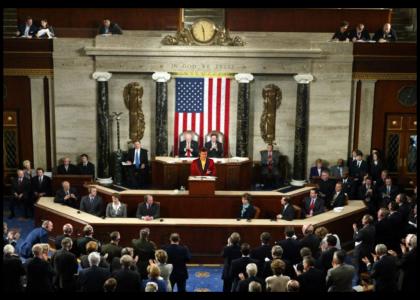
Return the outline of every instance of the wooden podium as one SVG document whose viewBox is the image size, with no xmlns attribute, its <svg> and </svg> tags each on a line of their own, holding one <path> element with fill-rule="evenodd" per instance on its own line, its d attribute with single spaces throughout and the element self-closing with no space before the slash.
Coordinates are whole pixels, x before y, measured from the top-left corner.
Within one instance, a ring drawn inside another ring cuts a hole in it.
<svg viewBox="0 0 420 300">
<path fill-rule="evenodd" d="M 188 185 L 189 195 L 206 196 L 210 196 L 215 194 L 216 177 L 210 176 L 190 176 L 188 179 Z"/>
</svg>

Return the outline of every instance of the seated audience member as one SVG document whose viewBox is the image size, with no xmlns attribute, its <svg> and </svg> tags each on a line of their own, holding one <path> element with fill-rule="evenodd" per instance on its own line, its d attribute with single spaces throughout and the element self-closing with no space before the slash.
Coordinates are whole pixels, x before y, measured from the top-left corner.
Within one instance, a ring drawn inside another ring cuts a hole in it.
<svg viewBox="0 0 420 300">
<path fill-rule="evenodd" d="M 248 292 L 262 292 L 262 286 L 263 286 L 265 285 L 261 285 L 259 282 L 253 281 L 251 283 L 250 281 L 248 288 Z"/>
<path fill-rule="evenodd" d="M 332 197 L 329 207 L 332 209 L 336 207 L 341 207 L 345 205 L 346 205 L 347 197 L 347 196 L 342 189 L 343 187 L 342 183 L 341 182 L 337 182 L 335 186 L 335 192 Z"/>
<path fill-rule="evenodd" d="M 366 161 L 363 160 L 363 154 L 362 152 L 358 150 L 357 153 L 356 160 L 353 160 L 350 167 L 349 172 L 350 170 L 350 175 L 357 184 L 358 187 L 362 181 L 363 177 L 367 174 L 368 170 Z"/>
<path fill-rule="evenodd" d="M 165 282 L 166 284 L 166 288 L 167 292 L 172 292 L 172 288 L 170 280 L 170 274 L 172 273 L 173 269 L 173 265 L 167 263 L 168 257 L 168 256 L 165 250 L 160 249 L 155 251 L 155 258 L 156 264 L 160 270 L 160 275 Z"/>
<path fill-rule="evenodd" d="M 305 198 L 304 205 L 303 217 L 307 218 L 324 212 L 325 210 L 324 206 L 324 202 L 320 197 L 319 199 L 317 194 L 318 194 L 316 189 L 311 189 L 310 192 L 310 196 Z"/>
<path fill-rule="evenodd" d="M 295 217 L 295 211 L 293 206 L 290 202 L 291 198 L 289 197 L 282 197 L 281 202 L 282 206 L 282 210 L 281 214 L 277 215 L 277 219 L 281 219 L 289 221 L 292 221 Z"/>
<path fill-rule="evenodd" d="M 355 42 L 366 42 L 371 40 L 369 32 L 366 30 L 364 24 L 360 23 L 354 29 L 350 30 L 349 35 L 348 37 L 350 41 Z"/>
<path fill-rule="evenodd" d="M 381 207 L 386 207 L 390 203 L 388 202 L 394 201 L 398 193 L 398 187 L 392 184 L 392 180 L 390 176 L 385 179 L 385 185 L 381 187 L 378 191 L 380 204 Z"/>
<path fill-rule="evenodd" d="M 342 184 L 344 193 L 345 193 L 350 197 L 348 198 L 352 200 L 355 199 L 357 196 L 353 182 L 353 181 L 349 176 L 349 171 L 344 171 L 343 176 L 341 179 Z"/>
<path fill-rule="evenodd" d="M 207 157 L 207 149 L 203 147 L 200 151 L 199 158 L 192 161 L 190 169 L 190 175 L 193 176 L 216 176 L 216 170 L 215 165 L 213 160 Z"/>
<path fill-rule="evenodd" d="M 364 202 L 367 206 L 370 214 L 376 212 L 378 208 L 378 202 L 377 200 L 375 188 L 372 183 L 372 179 L 370 177 L 366 177 L 364 184 L 361 185 L 359 189 L 359 194 L 358 199 L 363 200 Z"/>
<path fill-rule="evenodd" d="M 99 34 L 103 35 L 104 34 L 112 34 L 110 35 L 117 34 L 122 34 L 122 31 L 118 24 L 114 23 L 110 23 L 112 22 L 108 19 L 104 19 L 103 22 L 103 23 L 99 28 Z"/>
<path fill-rule="evenodd" d="M 63 164 L 59 165 L 57 168 L 57 174 L 62 175 L 78 175 L 79 173 L 79 171 L 77 167 L 73 164 L 72 165 L 69 157 L 65 157 L 63 160 Z"/>
<path fill-rule="evenodd" d="M 103 292 L 108 293 L 115 292 L 117 286 L 117 282 L 115 278 L 111 277 L 106 280 L 103 287 Z"/>
<path fill-rule="evenodd" d="M 223 292 L 230 292 L 232 287 L 232 279 L 229 275 L 230 267 L 233 260 L 241 257 L 240 237 L 239 233 L 233 232 L 228 239 L 227 244 L 223 250 L 222 257 L 224 258 L 224 262 L 222 274 L 223 284 Z"/>
<path fill-rule="evenodd" d="M 311 224 L 307 225 L 303 225 L 302 228 L 303 238 L 299 240 L 299 247 L 302 248 L 307 247 L 310 249 L 313 256 L 317 258 L 320 244 L 320 239 L 314 233 L 314 226 Z"/>
<path fill-rule="evenodd" d="M 51 264 L 55 272 L 54 285 L 56 290 L 64 292 L 76 292 L 76 284 L 75 275 L 78 271 L 78 264 L 77 259 L 74 253 L 70 252 L 73 246 L 73 242 L 71 238 L 64 238 L 61 242 L 61 249 L 54 252 L 51 258 Z"/>
<path fill-rule="evenodd" d="M 86 244 L 86 254 L 81 256 L 80 259 L 80 267 L 84 269 L 89 267 L 90 265 L 89 266 L 88 256 L 93 252 L 98 252 L 98 243 L 94 241 L 91 241 Z M 109 265 L 106 260 L 106 257 L 102 256 L 101 255 L 100 260 L 99 267 L 109 269 Z"/>
<path fill-rule="evenodd" d="M 255 217 L 255 213 L 256 213 L 255 209 L 251 202 L 252 199 L 250 194 L 246 193 L 242 195 L 241 201 L 242 199 L 242 204 L 240 207 L 238 218 L 239 219 L 251 219 Z"/>
<path fill-rule="evenodd" d="M 258 269 L 257 265 L 254 263 L 249 263 L 246 267 L 246 277 L 242 272 L 238 275 L 240 280 L 239 281 L 237 287 L 236 292 L 248 292 L 249 288 L 249 284 L 254 281 L 259 283 L 264 287 L 265 287 L 263 280 L 257 277 Z M 264 288 L 263 289 L 264 292 Z"/>
<path fill-rule="evenodd" d="M 299 241 L 297 241 L 294 228 L 293 226 L 286 226 L 284 231 L 285 237 L 285 239 L 278 242 L 276 243 L 281 246 L 283 250 L 283 254 L 282 257 L 287 260 L 291 262 L 293 265 L 298 263 L 300 259 L 299 250 L 300 250 L 299 245 Z"/>
<path fill-rule="evenodd" d="M 357 274 L 359 274 L 366 271 L 365 265 L 362 260 L 365 256 L 370 256 L 374 249 L 375 237 L 375 227 L 373 224 L 373 217 L 367 214 L 362 217 L 362 223 L 363 227 L 359 230 L 356 223 L 353 224 L 353 228 L 354 232 L 353 239 L 355 242 L 355 246 L 353 254 L 353 264 L 356 268 Z"/>
<path fill-rule="evenodd" d="M 81 162 L 78 165 L 79 170 L 79 174 L 84 175 L 91 175 L 94 179 L 95 177 L 95 165 L 88 160 L 88 155 L 86 154 L 82 154 L 80 157 Z"/>
<path fill-rule="evenodd" d="M 48 251 L 44 251 L 43 244 L 37 243 L 31 247 L 32 258 L 28 259 L 25 263 L 27 275 L 26 278 L 27 283 L 26 288 L 26 292 L 31 294 L 36 293 L 45 293 L 54 291 L 53 285 L 53 281 L 54 271 L 51 265 L 48 260 Z"/>
<path fill-rule="evenodd" d="M 148 162 L 148 150 L 141 147 L 140 141 L 134 141 L 133 143 L 134 147 L 129 149 L 127 156 L 127 160 L 126 162 L 129 167 L 128 172 L 128 177 L 129 185 L 133 188 L 140 188 L 145 186 L 147 182 Z"/>
<path fill-rule="evenodd" d="M 23 284 L 22 278 L 26 273 L 21 260 L 15 252 L 15 248 L 12 245 L 8 244 L 3 247 L 3 278 L 2 282 L 3 288 L 3 292 L 23 292 Z"/>
<path fill-rule="evenodd" d="M 38 30 L 38 29 L 34 24 L 33 26 L 33 21 L 32 17 L 27 16 L 24 24 L 18 25 L 17 31 L 16 34 L 17 37 L 32 38 L 35 36 Z"/>
<path fill-rule="evenodd" d="M 150 260 L 154 258 L 155 251 L 157 247 L 154 242 L 149 240 L 150 230 L 149 228 L 142 228 L 139 233 L 139 239 L 132 239 L 132 243 L 134 250 L 134 255 L 139 257 L 137 263 L 137 267 L 141 277 L 141 279 L 147 279 L 147 267 Z"/>
<path fill-rule="evenodd" d="M 273 145 L 269 144 L 267 147 L 267 150 L 260 151 L 261 157 L 261 174 L 263 181 L 264 185 L 269 185 L 274 183 L 275 187 L 278 187 L 280 184 L 280 171 L 279 167 L 280 153 L 278 150 L 273 150 Z"/>
<path fill-rule="evenodd" d="M 340 27 L 338 31 L 336 32 L 335 33 L 331 39 L 333 41 L 349 41 L 349 34 L 347 30 L 349 25 L 350 24 L 346 21 L 343 21 L 340 25 Z"/>
<path fill-rule="evenodd" d="M 36 168 L 37 176 L 32 178 L 31 180 L 31 184 L 33 195 L 35 202 L 41 197 L 47 196 L 51 196 L 52 194 L 51 178 L 45 175 L 44 176 L 44 172 L 43 168 Z"/>
<path fill-rule="evenodd" d="M 63 226 L 63 235 L 60 235 L 55 238 L 55 249 L 57 250 L 61 249 L 62 246 L 61 245 L 62 240 L 67 237 L 68 238 L 72 239 L 73 242 L 71 252 L 76 253 L 75 247 L 76 245 L 76 243 L 72 236 L 73 232 L 73 228 L 72 224 L 68 223 L 64 225 Z"/>
<path fill-rule="evenodd" d="M 261 246 L 251 250 L 250 256 L 253 260 L 254 259 L 258 260 L 258 264 L 257 266 L 261 273 L 265 260 L 270 260 L 272 259 L 271 252 L 271 248 L 272 248 L 270 244 L 271 234 L 268 232 L 262 232 L 260 236 Z"/>
<path fill-rule="evenodd" d="M 273 276 L 268 277 L 265 279 L 267 292 L 285 292 L 287 289 L 287 283 L 290 279 L 290 277 L 286 276 L 283 275 L 283 274 L 285 270 L 285 264 L 282 260 L 278 259 L 274 259 L 271 264 L 271 268 L 273 273 Z"/>
<path fill-rule="evenodd" d="M 257 264 L 259 262 L 256 260 L 251 258 L 250 255 L 250 245 L 247 243 L 242 243 L 241 248 L 241 252 L 242 256 L 239 258 L 232 260 L 229 273 L 229 276 L 232 280 L 232 287 L 231 291 L 233 292 L 237 290 L 238 284 L 240 279 L 239 276 L 240 273 L 245 274 L 246 272 L 246 266 L 251 263 Z"/>
<path fill-rule="evenodd" d="M 106 217 L 116 218 L 127 217 L 127 205 L 123 203 L 120 202 L 120 196 L 118 193 L 114 193 L 113 195 L 112 193 L 112 202 L 107 204 L 106 211 Z"/>
<path fill-rule="evenodd" d="M 167 286 L 165 281 L 160 276 L 160 269 L 154 264 L 152 264 L 147 267 L 148 277 L 148 279 L 144 279 L 142 282 L 142 290 L 145 290 L 146 287 L 149 282 L 153 282 L 157 284 L 158 288 L 157 292 L 167 292 Z"/>
<path fill-rule="evenodd" d="M 336 165 L 331 167 L 330 170 L 332 178 L 333 177 L 339 179 L 343 177 L 345 172 L 349 170 L 348 169 L 345 165 L 344 162 L 344 160 L 340 158 L 338 160 Z"/>
<path fill-rule="evenodd" d="M 79 197 L 76 189 L 70 186 L 70 183 L 67 181 L 63 181 L 62 184 L 62 188 L 57 191 L 54 200 L 55 203 L 59 203 L 75 208 L 77 208 L 77 203 L 78 197 Z"/>
<path fill-rule="evenodd" d="M 120 239 L 120 233 L 117 231 L 112 231 L 110 235 L 110 241 L 109 243 L 102 246 L 101 255 L 105 256 L 106 255 L 107 262 L 111 264 L 115 257 L 119 259 L 121 256 L 122 247 L 118 246 Z"/>
<path fill-rule="evenodd" d="M 51 38 L 55 37 L 55 35 L 53 27 L 49 25 L 47 20 L 45 19 L 41 19 L 40 24 L 41 22 L 41 26 L 39 27 L 37 32 L 36 35 L 37 38 L 47 38 L 51 39 Z"/>
<path fill-rule="evenodd" d="M 329 292 L 352 292 L 353 290 L 352 285 L 352 281 L 354 276 L 356 272 L 354 266 L 345 263 L 346 253 L 344 250 L 339 250 L 334 252 L 332 263 L 332 267 L 328 271 L 326 279 L 326 284 Z"/>
<path fill-rule="evenodd" d="M 323 272 L 319 269 L 314 266 L 316 262 L 314 258 L 310 256 L 305 256 L 303 259 L 303 272 L 298 272 L 297 280 L 300 286 L 300 291 L 308 293 L 318 293 L 326 291 L 325 282 L 325 277 Z"/>
<path fill-rule="evenodd" d="M 24 258 L 28 258 L 31 257 L 32 252 L 32 248 L 35 244 L 44 243 L 48 243 L 48 234 L 52 231 L 53 227 L 53 223 L 49 220 L 45 220 L 44 222 L 43 220 L 41 227 L 34 228 L 26 237 L 22 244 L 21 245 L 19 251 L 20 256 Z"/>
<path fill-rule="evenodd" d="M 129 255 L 123 255 L 120 259 L 121 269 L 113 273 L 112 277 L 116 279 L 117 285 L 115 292 L 133 292 L 137 293 L 141 292 L 141 279 L 139 273 L 136 271 L 132 270 L 132 266 L 134 263 L 133 258 Z"/>
<path fill-rule="evenodd" d="M 151 195 L 145 195 L 144 197 L 144 201 L 143 203 L 139 203 L 137 209 L 136 213 L 136 217 L 141 219 L 144 220 L 152 220 L 160 218 L 160 205 L 156 203 L 154 203 L 153 196 Z"/>
<path fill-rule="evenodd" d="M 98 248 L 100 248 L 100 243 L 97 239 L 93 238 L 94 230 L 92 226 L 90 225 L 85 225 L 83 229 L 83 237 L 81 237 L 77 238 L 76 243 L 76 256 L 85 255 L 87 254 L 86 250 L 86 246 L 90 241 L 94 241 L 95 242 L 99 245 Z"/>
<path fill-rule="evenodd" d="M 326 248 L 322 250 L 321 254 L 317 260 L 316 263 L 317 268 L 323 271 L 324 273 L 324 278 L 327 274 L 327 271 L 332 267 L 332 263 L 334 252 L 338 250 L 336 247 L 337 242 L 337 238 L 333 235 L 327 235 L 326 238 L 327 244 Z"/>
<path fill-rule="evenodd" d="M 397 292 L 397 274 L 398 270 L 397 265 L 397 261 L 396 256 L 388 255 L 388 251 L 387 247 L 383 244 L 379 244 L 375 246 L 375 254 L 372 254 L 374 263 L 372 265 L 368 257 L 361 258 L 366 265 L 371 278 L 374 279 L 375 292 Z"/>
<path fill-rule="evenodd" d="M 388 209 L 384 208 L 380 208 L 377 212 L 377 220 L 375 223 L 375 244 L 385 244 L 389 249 L 391 245 L 389 235 L 392 229 L 391 230 L 390 223 L 388 217 L 389 213 Z"/>
<path fill-rule="evenodd" d="M 25 177 L 30 180 L 31 180 L 32 177 L 36 176 L 36 172 L 31 166 L 31 161 L 27 160 L 24 160 L 22 164 L 23 168 L 24 176 Z"/>
<path fill-rule="evenodd" d="M 286 289 L 287 287 L 287 292 L 299 292 L 300 290 L 300 285 L 298 281 L 296 280 L 289 280 L 289 282 L 287 284 Z"/>
<path fill-rule="evenodd" d="M 374 40 L 377 42 L 381 43 L 388 42 L 395 42 L 398 40 L 397 37 L 396 31 L 392 28 L 390 23 L 385 23 L 381 29 L 380 29 L 374 34 L 373 39 Z"/>
<path fill-rule="evenodd" d="M 376 185 L 376 182 L 381 178 L 381 174 L 384 169 L 384 166 L 382 161 L 379 157 L 379 154 L 376 150 L 372 155 L 372 159 L 368 165 L 369 167 L 369 174 L 371 175 L 373 182 L 374 185 Z"/>
<path fill-rule="evenodd" d="M 31 187 L 30 180 L 24 176 L 23 170 L 17 170 L 17 177 L 12 179 L 12 185 L 11 190 L 13 197 L 10 202 L 10 208 L 11 214 L 10 212 L 9 219 L 16 217 L 15 216 L 15 206 L 17 205 L 21 206 L 22 204 L 24 207 L 24 214 L 25 218 L 29 218 L 30 214 L 31 214 L 33 209 L 33 205 L 30 193 Z"/>
<path fill-rule="evenodd" d="M 211 135 L 211 139 L 210 141 L 205 143 L 205 148 L 207 149 L 208 153 L 208 157 L 222 158 L 223 156 L 223 144 L 218 141 L 217 140 L 218 135 L 214 133 L 212 134 Z"/>
<path fill-rule="evenodd" d="M 97 195 L 97 188 L 93 186 L 90 186 L 88 190 L 89 194 L 85 196 L 83 196 L 80 202 L 80 210 L 87 213 L 101 217 L 103 214 L 103 201 L 101 196 Z M 123 212 L 123 208 L 120 210 L 122 214 Z"/>
<path fill-rule="evenodd" d="M 180 142 L 179 149 L 179 157 L 198 157 L 199 151 L 198 146 L 199 148 L 198 142 L 193 140 L 191 132 L 184 132 L 183 134 L 184 140 Z"/>
<path fill-rule="evenodd" d="M 315 166 L 311 167 L 310 172 L 309 179 L 312 180 L 314 176 L 315 177 L 321 177 L 322 171 L 326 170 L 328 169 L 323 166 L 323 162 L 322 159 L 317 159 L 315 162 Z"/>
<path fill-rule="evenodd" d="M 324 200 L 324 204 L 329 205 L 333 196 L 335 187 L 335 180 L 329 178 L 329 171 L 325 170 L 321 172 L 321 179 L 318 183 L 319 188 L 318 190 L 318 194 L 320 198 Z"/>
<path fill-rule="evenodd" d="M 190 261 L 191 255 L 189 249 L 185 246 L 180 244 L 180 237 L 178 233 L 172 233 L 170 236 L 170 245 L 163 247 L 163 250 L 167 251 L 168 259 L 168 263 L 173 264 L 173 270 L 170 276 L 170 278 L 172 289 L 177 285 L 177 292 L 186 292 L 186 281 L 188 278 L 188 272 L 187 268 L 186 263 Z"/>
<path fill-rule="evenodd" d="M 100 263 L 101 259 L 99 252 L 91 252 L 88 256 L 89 267 L 82 270 L 80 270 L 78 278 L 79 285 L 82 292 L 103 292 L 103 287 L 106 281 L 111 275 L 108 269 L 100 267 Z"/>
</svg>

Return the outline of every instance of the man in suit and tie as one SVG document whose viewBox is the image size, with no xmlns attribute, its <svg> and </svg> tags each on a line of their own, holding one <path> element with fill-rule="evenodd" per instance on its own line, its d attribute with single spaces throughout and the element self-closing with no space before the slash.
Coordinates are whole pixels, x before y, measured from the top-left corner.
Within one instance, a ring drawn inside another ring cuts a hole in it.
<svg viewBox="0 0 420 300">
<path fill-rule="evenodd" d="M 310 256 L 305 256 L 303 259 L 303 273 L 298 271 L 297 281 L 300 283 L 300 291 L 306 293 L 314 293 L 325 292 L 325 277 L 322 271 L 315 267 L 316 262 L 314 258 Z"/>
<path fill-rule="evenodd" d="M 213 160 L 207 157 L 207 149 L 205 148 L 201 148 L 200 151 L 200 156 L 199 158 L 192 161 L 190 169 L 190 175 L 193 176 L 216 176 L 216 170 L 215 165 Z"/>
<path fill-rule="evenodd" d="M 21 245 L 19 251 L 20 256 L 24 258 L 28 258 L 32 256 L 32 248 L 35 244 L 42 243 L 48 243 L 48 234 L 52 231 L 53 227 L 53 223 L 49 220 L 45 220 L 44 222 L 43 220 L 41 227 L 34 228 L 26 237 L 22 244 Z"/>
<path fill-rule="evenodd" d="M 241 252 L 242 256 L 239 258 L 232 260 L 229 273 L 229 277 L 231 278 L 233 282 L 231 291 L 236 291 L 238 283 L 240 279 L 238 275 L 241 273 L 245 274 L 246 272 L 246 267 L 249 263 L 253 263 L 258 264 L 258 261 L 250 257 L 250 245 L 247 243 L 242 243 L 241 248 Z"/>
<path fill-rule="evenodd" d="M 137 209 L 136 213 L 136 217 L 143 220 L 151 220 L 158 219 L 160 216 L 160 205 L 156 203 L 154 203 L 153 196 L 148 194 L 144 196 L 144 201 L 143 203 L 139 203 Z"/>
<path fill-rule="evenodd" d="M 363 155 L 364 154 L 360 151 L 357 152 L 356 160 L 352 162 L 351 166 L 350 167 L 350 175 L 354 180 L 357 184 L 359 186 L 363 179 L 363 178 L 368 171 L 367 165 L 366 161 L 362 160 Z"/>
<path fill-rule="evenodd" d="M 118 34 L 122 35 L 122 31 L 118 24 L 114 23 L 110 23 L 112 22 L 108 19 L 104 19 L 103 22 L 103 23 L 98 30 L 99 34 L 113 34 L 111 35 Z"/>
<path fill-rule="evenodd" d="M 270 144 L 267 146 L 267 150 L 260 151 L 261 157 L 261 174 L 263 181 L 264 185 L 272 185 L 274 181 L 274 183 L 277 188 L 280 184 L 280 172 L 279 168 L 280 152 L 277 150 L 273 150 L 273 146 L 274 145 Z"/>
<path fill-rule="evenodd" d="M 224 259 L 224 264 L 222 273 L 223 285 L 223 292 L 230 292 L 232 287 L 233 278 L 231 278 L 229 273 L 230 271 L 231 262 L 236 259 L 241 257 L 240 236 L 238 232 L 233 232 L 228 239 L 227 245 L 223 248 L 222 256 Z"/>
<path fill-rule="evenodd" d="M 43 168 L 37 168 L 36 173 L 37 171 L 37 176 L 32 178 L 31 181 L 31 185 L 33 194 L 35 201 L 35 202 L 41 197 L 47 196 L 51 196 L 52 194 L 51 180 L 50 177 L 44 175 L 44 171 Z"/>
<path fill-rule="evenodd" d="M 304 207 L 303 216 L 307 218 L 324 212 L 325 210 L 324 205 L 324 201 L 320 198 L 318 198 L 316 189 L 311 189 L 310 192 L 310 196 L 306 198 L 305 199 L 304 203 L 305 203 Z"/>
<path fill-rule="evenodd" d="M 319 197 L 325 201 L 323 202 L 327 205 L 329 204 L 331 200 L 334 193 L 335 185 L 335 180 L 329 178 L 329 172 L 328 170 L 324 170 L 321 174 L 321 179 L 318 183 L 319 189 Z"/>
<path fill-rule="evenodd" d="M 395 200 L 395 198 L 398 194 L 398 187 L 392 184 L 392 178 L 388 176 L 385 180 L 385 185 L 384 185 L 380 188 L 379 188 L 378 192 L 380 204 L 381 207 L 387 207 L 390 202 Z"/>
<path fill-rule="evenodd" d="M 353 42 L 366 42 L 371 40 L 369 32 L 366 30 L 364 24 L 360 23 L 359 23 L 355 29 L 350 30 L 349 35 L 349 40 Z"/>
<path fill-rule="evenodd" d="M 374 215 L 376 212 L 378 208 L 377 197 L 374 185 L 372 183 L 372 178 L 370 177 L 366 177 L 364 183 L 360 186 L 358 196 L 357 198 L 363 200 L 364 202 L 367 206 L 370 214 Z"/>
<path fill-rule="evenodd" d="M 334 252 L 338 250 L 336 246 L 337 246 L 337 240 L 336 236 L 331 234 L 332 235 L 327 235 L 326 240 L 327 244 L 326 248 L 322 251 L 316 263 L 317 268 L 323 271 L 324 273 L 324 278 L 327 274 L 328 270 L 332 267 L 332 263 Z"/>
<path fill-rule="evenodd" d="M 73 244 L 72 238 L 66 237 L 61 242 L 61 248 L 54 253 L 51 258 L 51 262 L 52 266 L 55 271 L 55 277 L 54 284 L 59 291 L 76 292 L 76 284 L 75 275 L 78 271 L 78 264 L 76 256 L 71 251 Z"/>
<path fill-rule="evenodd" d="M 30 193 L 31 188 L 31 184 L 29 180 L 24 175 L 24 171 L 19 169 L 17 172 L 17 177 L 12 179 L 12 190 L 13 198 L 10 203 L 10 210 L 11 212 L 9 218 L 10 219 L 15 217 L 15 206 L 23 204 L 24 208 L 24 212 L 25 218 L 29 218 L 29 216 L 33 209 L 33 205 Z"/>
<path fill-rule="evenodd" d="M 271 249 L 272 248 L 270 244 L 271 234 L 268 232 L 262 232 L 260 236 L 261 245 L 260 246 L 256 248 L 251 250 L 250 254 L 250 258 L 258 260 L 258 269 L 261 273 L 265 260 L 267 259 L 272 260 Z"/>
<path fill-rule="evenodd" d="M 62 184 L 62 188 L 57 191 L 54 200 L 55 203 L 59 203 L 75 208 L 77 208 L 77 202 L 79 197 L 76 189 L 70 186 L 70 183 L 67 181 L 63 181 Z"/>
<path fill-rule="evenodd" d="M 77 175 L 79 174 L 79 170 L 73 163 L 72 165 L 69 157 L 65 157 L 63 160 L 63 164 L 58 166 L 57 169 L 57 174 L 64 175 Z"/>
<path fill-rule="evenodd" d="M 277 219 L 281 219 L 289 221 L 292 221 L 295 217 L 295 211 L 293 206 L 290 202 L 290 197 L 282 197 L 281 202 L 283 208 L 281 214 L 277 215 Z"/>
<path fill-rule="evenodd" d="M 335 192 L 332 197 L 331 201 L 329 204 L 329 208 L 333 209 L 333 208 L 337 207 L 341 207 L 345 205 L 346 204 L 347 196 L 342 189 L 342 184 L 341 182 L 337 182 L 335 186 Z"/>
<path fill-rule="evenodd" d="M 379 29 L 374 35 L 373 40 L 380 43 L 389 42 L 394 42 L 398 40 L 397 35 L 395 30 L 391 28 L 391 24 L 389 23 L 385 23 L 382 29 Z"/>
<path fill-rule="evenodd" d="M 303 238 L 299 241 L 299 245 L 300 249 L 306 247 L 310 249 L 313 257 L 317 257 L 318 255 L 321 240 L 318 236 L 314 234 L 314 227 L 311 223 L 307 225 L 303 225 L 302 228 Z"/>
<path fill-rule="evenodd" d="M 296 238 L 295 231 L 293 226 L 286 226 L 284 231 L 285 237 L 285 239 L 278 242 L 276 243 L 281 246 L 283 250 L 283 253 L 282 258 L 283 258 L 291 262 L 292 265 L 299 263 L 300 259 L 300 252 L 299 254 L 300 249 L 299 242 Z"/>
<path fill-rule="evenodd" d="M 93 179 L 94 177 L 95 179 L 95 168 L 94 164 L 89 161 L 88 160 L 88 155 L 86 154 L 82 154 L 80 157 L 81 161 L 78 165 L 79 170 L 79 174 L 84 175 L 91 175 Z"/>
<path fill-rule="evenodd" d="M 359 274 L 366 271 L 366 267 L 362 260 L 366 256 L 370 256 L 374 249 L 375 241 L 375 227 L 373 224 L 373 217 L 367 214 L 362 217 L 362 223 L 363 227 L 359 230 L 356 223 L 353 224 L 353 228 L 354 232 L 353 239 L 355 242 L 355 246 L 353 255 L 354 261 L 353 265 L 356 267 L 357 274 Z"/>
<path fill-rule="evenodd" d="M 357 198 L 357 192 L 356 192 L 354 187 L 353 180 L 349 177 L 349 173 L 348 169 L 343 172 L 343 177 L 340 179 L 342 183 L 343 187 L 343 191 L 348 195 L 349 199 L 355 199 L 356 196 Z"/>
<path fill-rule="evenodd" d="M 180 142 L 179 151 L 179 157 L 197 157 L 199 153 L 198 149 L 199 147 L 198 142 L 193 140 L 192 139 L 192 133 L 187 131 L 183 133 L 184 141 Z"/>
<path fill-rule="evenodd" d="M 36 34 L 38 32 L 38 28 L 34 25 L 33 24 L 33 18 L 28 16 L 24 24 L 19 25 L 17 30 L 16 35 L 18 37 L 33 38 Z"/>
<path fill-rule="evenodd" d="M 90 267 L 82 270 L 79 272 L 78 281 L 82 292 L 94 292 L 99 293 L 103 292 L 103 287 L 105 282 L 111 275 L 108 269 L 103 268 L 99 267 L 101 259 L 99 252 L 91 252 L 88 257 L 89 265 Z"/>
<path fill-rule="evenodd" d="M 344 164 L 344 160 L 340 158 L 337 162 L 337 165 L 333 166 L 330 168 L 331 176 L 335 178 L 340 179 L 343 177 L 345 172 L 349 170 L 348 169 Z"/>
<path fill-rule="evenodd" d="M 103 215 L 103 202 L 101 196 L 97 195 L 97 191 L 96 187 L 92 186 L 90 187 L 89 188 L 89 194 L 86 196 L 82 197 L 80 204 L 80 210 L 93 215 L 100 217 Z"/>
<path fill-rule="evenodd" d="M 219 158 L 223 157 L 223 147 L 222 143 L 218 142 L 217 139 L 217 134 L 213 133 L 212 135 L 211 133 L 211 139 L 209 142 L 205 143 L 205 147 L 208 151 L 208 157 L 214 157 Z"/>
<path fill-rule="evenodd" d="M 328 169 L 323 166 L 323 162 L 322 159 L 317 159 L 315 163 L 315 166 L 311 167 L 310 172 L 309 178 L 311 181 L 313 177 L 321 177 L 322 171 L 326 170 Z"/>
<path fill-rule="evenodd" d="M 133 188 L 141 188 L 145 186 L 147 182 L 148 164 L 148 151 L 142 148 L 140 141 L 134 141 L 134 148 L 132 148 L 128 151 L 128 155 L 126 163 L 130 166 L 129 169 L 129 185 Z"/>
<path fill-rule="evenodd" d="M 329 292 L 352 292 L 353 290 L 352 285 L 352 281 L 356 271 L 355 270 L 354 266 L 345 263 L 346 253 L 344 250 L 339 250 L 334 252 L 332 263 L 332 268 L 328 269 L 326 280 L 326 284 Z"/>
</svg>

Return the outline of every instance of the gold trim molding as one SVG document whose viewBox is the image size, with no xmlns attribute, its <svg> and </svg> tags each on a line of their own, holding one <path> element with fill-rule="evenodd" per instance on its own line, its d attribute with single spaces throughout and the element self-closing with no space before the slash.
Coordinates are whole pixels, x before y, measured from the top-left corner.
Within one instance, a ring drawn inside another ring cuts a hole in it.
<svg viewBox="0 0 420 300">
<path fill-rule="evenodd" d="M 53 76 L 53 69 L 33 69 L 15 68 L 3 68 L 3 76 L 41 76 L 45 75 L 46 76 Z"/>
<path fill-rule="evenodd" d="M 378 73 L 358 72 L 354 72 L 353 75 L 353 79 L 368 80 L 417 80 L 417 74 L 415 73 Z"/>
<path fill-rule="evenodd" d="M 235 73 L 223 72 L 204 72 L 200 71 L 192 72 L 187 71 L 183 72 L 182 71 L 180 72 L 172 72 L 170 73 L 174 76 L 172 77 L 221 77 L 234 78 Z"/>
</svg>

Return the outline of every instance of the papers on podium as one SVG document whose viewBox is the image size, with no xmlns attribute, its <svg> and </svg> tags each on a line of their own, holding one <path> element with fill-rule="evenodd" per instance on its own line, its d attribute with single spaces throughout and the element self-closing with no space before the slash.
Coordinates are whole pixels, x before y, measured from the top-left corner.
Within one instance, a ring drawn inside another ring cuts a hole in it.
<svg viewBox="0 0 420 300">
<path fill-rule="evenodd" d="M 212 176 L 189 176 L 188 178 L 189 182 L 190 180 L 195 181 L 216 181 L 216 178 L 218 177 Z"/>
</svg>

